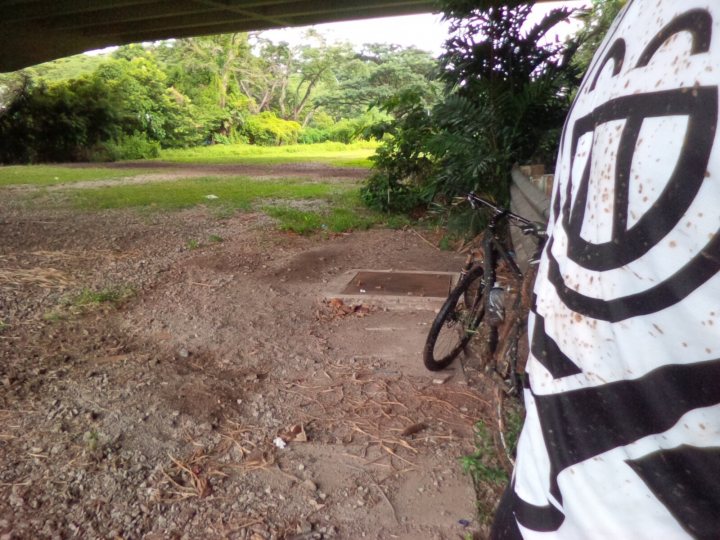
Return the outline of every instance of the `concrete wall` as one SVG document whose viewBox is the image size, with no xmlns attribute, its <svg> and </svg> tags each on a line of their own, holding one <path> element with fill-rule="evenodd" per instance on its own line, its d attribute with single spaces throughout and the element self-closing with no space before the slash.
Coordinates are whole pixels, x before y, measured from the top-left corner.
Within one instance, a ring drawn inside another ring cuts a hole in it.
<svg viewBox="0 0 720 540">
<path fill-rule="evenodd" d="M 511 199 L 511 211 L 531 220 L 546 224 L 548 220 L 550 211 L 550 198 L 545 191 L 538 188 L 532 182 L 519 168 L 514 168 L 512 172 Z M 529 258 L 534 254 L 536 248 L 534 240 L 525 236 L 515 227 L 511 227 L 512 240 L 520 268 L 525 272 Z"/>
</svg>

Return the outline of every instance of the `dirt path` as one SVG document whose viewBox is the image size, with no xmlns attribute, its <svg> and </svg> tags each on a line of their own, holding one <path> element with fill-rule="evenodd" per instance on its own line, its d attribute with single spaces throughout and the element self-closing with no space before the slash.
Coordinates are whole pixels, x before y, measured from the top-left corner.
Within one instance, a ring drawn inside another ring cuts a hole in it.
<svg viewBox="0 0 720 540">
<path fill-rule="evenodd" d="M 442 384 L 420 368 L 420 348 L 432 312 L 370 310 L 345 316 L 320 301 L 329 280 L 354 267 L 449 271 L 458 268 L 457 258 L 433 249 L 410 231 L 373 230 L 361 233 L 307 238 L 278 233 L 263 214 L 239 214 L 221 221 L 198 210 L 149 217 L 123 211 L 89 214 L 20 210 L 5 202 L 0 207 L 0 422 L 0 538 L 18 538 L 462 538 L 477 530 L 472 483 L 461 471 L 457 459 L 473 450 L 472 425 L 489 411 L 482 389 L 456 372 Z M 82 308 L 66 300 L 84 289 L 135 291 L 121 306 Z M 200 249 L 186 249 L 190 238 L 199 241 Z"/>
</svg>

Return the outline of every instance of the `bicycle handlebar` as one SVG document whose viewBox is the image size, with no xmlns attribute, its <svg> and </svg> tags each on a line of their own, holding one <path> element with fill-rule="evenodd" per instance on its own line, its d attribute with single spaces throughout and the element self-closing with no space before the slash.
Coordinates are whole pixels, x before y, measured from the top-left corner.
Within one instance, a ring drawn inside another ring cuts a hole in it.
<svg viewBox="0 0 720 540">
<path fill-rule="evenodd" d="M 533 222 L 519 215 L 514 213 L 507 209 L 497 206 L 493 202 L 478 196 L 473 192 L 469 192 L 466 197 L 473 209 L 478 209 L 478 203 L 490 209 L 494 214 L 497 219 L 502 218 L 506 218 L 517 223 L 515 223 L 524 235 L 532 235 L 538 237 L 546 236 L 545 230 L 540 227 L 538 223 Z"/>
</svg>

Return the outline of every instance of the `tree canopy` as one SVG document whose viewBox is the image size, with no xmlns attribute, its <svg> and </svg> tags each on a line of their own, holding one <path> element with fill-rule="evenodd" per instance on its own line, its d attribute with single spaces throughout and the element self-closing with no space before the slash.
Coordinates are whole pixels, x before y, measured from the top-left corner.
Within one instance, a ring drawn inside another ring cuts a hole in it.
<svg viewBox="0 0 720 540">
<path fill-rule="evenodd" d="M 157 154 L 158 148 L 233 142 L 276 144 L 333 140 L 344 142 L 366 136 L 365 128 L 386 118 L 377 105 L 382 100 L 409 87 L 430 94 L 438 85 L 433 79 L 437 62 L 428 52 L 374 43 L 356 51 L 347 43 L 331 44 L 319 33 L 310 30 L 302 44 L 292 46 L 284 42 L 275 43 L 258 34 L 235 33 L 121 47 L 108 56 L 80 56 L 53 62 L 0 78 L 0 144 L 0 163 L 145 157 Z M 64 129 L 57 129 L 48 115 L 59 115 L 67 120 Z M 103 110 L 103 114 L 81 105 L 77 97 Z M 92 134 L 87 131 L 91 122 L 95 127 Z M 42 134 L 52 133 L 50 140 Z"/>
</svg>

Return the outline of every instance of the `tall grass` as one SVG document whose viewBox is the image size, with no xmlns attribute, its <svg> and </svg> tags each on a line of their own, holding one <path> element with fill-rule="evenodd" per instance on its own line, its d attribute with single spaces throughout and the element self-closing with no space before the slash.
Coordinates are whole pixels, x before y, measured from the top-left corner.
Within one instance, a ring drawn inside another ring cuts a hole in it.
<svg viewBox="0 0 720 540">
<path fill-rule="evenodd" d="M 189 162 L 198 163 L 206 163 L 275 164 L 305 162 L 314 162 L 340 166 L 369 168 L 372 164 L 369 158 L 373 155 L 377 146 L 376 142 L 361 141 L 349 144 L 330 142 L 313 144 L 278 146 L 260 146 L 244 144 L 216 145 L 197 147 L 186 149 L 170 149 L 161 151 L 159 160 L 183 163 Z"/>
</svg>

